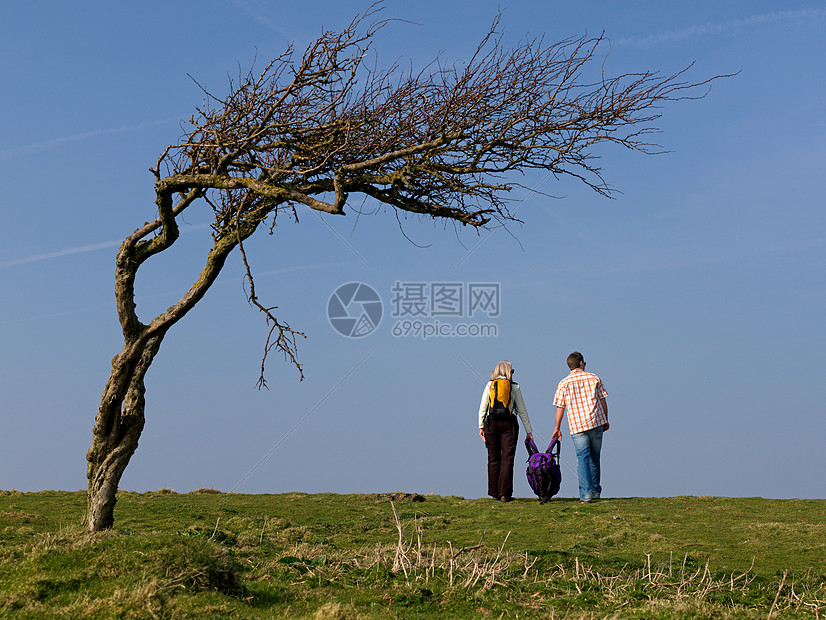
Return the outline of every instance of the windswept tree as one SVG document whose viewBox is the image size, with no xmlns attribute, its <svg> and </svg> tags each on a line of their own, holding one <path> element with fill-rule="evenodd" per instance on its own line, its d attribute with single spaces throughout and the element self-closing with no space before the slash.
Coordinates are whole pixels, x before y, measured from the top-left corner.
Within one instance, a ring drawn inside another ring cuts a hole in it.
<svg viewBox="0 0 826 620">
<path fill-rule="evenodd" d="M 145 376 L 168 331 L 204 297 L 237 247 L 244 261 L 249 301 L 264 313 L 270 329 L 264 351 L 279 350 L 304 378 L 295 349 L 299 333 L 258 299 L 243 243 L 258 230 L 271 228 L 279 214 L 290 215 L 298 203 L 329 215 L 344 215 L 351 195 L 362 194 L 393 209 L 479 228 L 510 220 L 509 191 L 518 186 L 514 174 L 534 169 L 575 177 L 599 193 L 611 194 L 595 158 L 594 148 L 606 142 L 643 152 L 657 152 L 647 140 L 663 103 L 693 97 L 703 83 L 685 82 L 682 74 L 631 73 L 610 77 L 601 72 L 596 56 L 602 38 L 575 38 L 548 45 L 542 38 L 525 40 L 513 48 L 505 48 L 496 20 L 468 62 L 446 66 L 438 59 L 419 72 L 394 66 L 377 71 L 375 61 L 367 62 L 372 39 L 385 24 L 372 9 L 339 32 L 325 32 L 298 58 L 290 48 L 261 71 L 241 75 L 225 97 L 208 95 L 178 143 L 166 147 L 153 168 L 157 216 L 124 239 L 116 258 L 116 304 L 124 341 L 104 388 L 87 457 L 88 497 L 87 530 L 98 531 L 112 527 L 117 484 L 138 444 L 145 420 Z M 212 245 L 188 292 L 164 312 L 144 323 L 136 312 L 135 281 L 145 261 L 171 248 L 179 237 L 179 219 L 189 208 L 212 210 Z"/>
</svg>

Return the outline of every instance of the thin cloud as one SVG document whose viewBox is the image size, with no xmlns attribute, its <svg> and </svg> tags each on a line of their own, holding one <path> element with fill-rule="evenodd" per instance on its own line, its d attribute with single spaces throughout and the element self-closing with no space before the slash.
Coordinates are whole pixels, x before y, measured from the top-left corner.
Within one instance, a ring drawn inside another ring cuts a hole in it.
<svg viewBox="0 0 826 620">
<path fill-rule="evenodd" d="M 4 326 L 34 322 L 40 322 L 59 317 L 81 314 L 94 310 L 113 308 L 114 301 L 107 301 L 102 303 L 65 310 L 45 315 L 31 315 L 0 323 L 0 326 Z M 301 271 L 322 269 L 327 270 L 334 267 L 340 267 L 346 263 L 335 262 L 300 265 L 253 274 L 256 279 L 276 275 L 281 275 Z M 138 295 L 135 300 L 139 306 L 149 301 L 166 298 L 180 298 L 182 290 L 178 289 L 160 292 L 149 295 Z M 221 280 L 215 283 L 214 287 L 236 286 L 239 278 L 235 276 L 223 275 Z"/>
<path fill-rule="evenodd" d="M 16 259 L 0 263 L 0 268 L 17 266 L 78 254 L 86 253 L 119 246 L 123 243 L 123 239 L 114 240 L 54 251 Z M 210 224 L 205 223 L 192 226 L 188 226 L 181 229 L 182 234 L 193 232 L 207 228 Z"/>
<path fill-rule="evenodd" d="M 179 116 L 170 118 L 142 123 L 111 128 L 106 128 L 83 132 L 13 148 L 0 150 L 0 161 L 38 153 L 90 138 L 142 130 L 147 128 L 166 124 L 180 120 Z"/>
<path fill-rule="evenodd" d="M 674 271 L 699 267 L 709 267 L 717 265 L 728 265 L 757 263 L 763 261 L 768 257 L 772 257 L 780 255 L 798 254 L 822 247 L 822 241 L 819 239 L 797 240 L 758 247 L 750 247 L 739 250 L 706 255 L 692 256 L 662 260 L 655 258 L 634 259 L 624 264 L 620 261 L 600 268 L 602 273 L 636 273 Z"/>
<path fill-rule="evenodd" d="M 795 19 L 812 19 L 826 16 L 826 10 L 818 9 L 808 9 L 806 10 L 782 11 L 763 14 L 721 23 L 709 23 L 643 37 L 629 37 L 612 40 L 614 44 L 638 47 L 646 47 L 658 44 L 669 43 L 695 37 L 723 34 L 756 26 Z"/>
<path fill-rule="evenodd" d="M 808 239 L 776 244 L 771 246 L 754 247 L 728 252 L 671 258 L 660 255 L 634 256 L 599 263 L 579 261 L 576 265 L 560 265 L 546 269 L 543 277 L 527 279 L 514 287 L 521 289 L 535 289 L 548 286 L 549 283 L 557 282 L 560 276 L 571 275 L 577 276 L 581 274 L 620 275 L 678 272 L 694 268 L 714 268 L 719 265 L 730 266 L 755 264 L 774 257 L 796 255 L 823 248 L 821 239 Z"/>
<path fill-rule="evenodd" d="M 66 256 L 70 255 L 83 253 L 119 246 L 123 240 L 114 240 L 105 242 L 60 250 L 12 260 L 0 264 L 0 267 L 9 267 L 22 265 Z"/>
<path fill-rule="evenodd" d="M 281 275 L 294 272 L 307 270 L 328 269 L 336 267 L 340 267 L 347 264 L 340 261 L 336 262 L 332 262 L 295 266 L 257 273 L 253 271 L 253 276 L 257 279 L 263 277 L 275 275 Z"/>
<path fill-rule="evenodd" d="M 283 12 L 274 11 L 272 6 L 259 0 L 231 0 L 231 3 L 245 14 L 260 24 L 274 31 L 288 41 L 293 41 L 297 38 L 306 38 L 306 34 L 302 33 L 297 33 L 297 27 L 283 19 Z"/>
</svg>

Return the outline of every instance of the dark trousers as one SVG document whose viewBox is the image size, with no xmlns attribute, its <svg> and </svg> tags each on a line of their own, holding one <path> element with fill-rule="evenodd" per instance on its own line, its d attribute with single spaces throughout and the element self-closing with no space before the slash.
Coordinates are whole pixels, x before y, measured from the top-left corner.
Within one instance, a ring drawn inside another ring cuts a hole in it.
<svg viewBox="0 0 826 620">
<path fill-rule="evenodd" d="M 513 493 L 513 470 L 519 429 L 514 416 L 504 420 L 496 420 L 489 416 L 484 428 L 485 436 L 485 443 L 488 454 L 488 495 L 495 498 L 500 497 L 511 497 Z"/>
</svg>

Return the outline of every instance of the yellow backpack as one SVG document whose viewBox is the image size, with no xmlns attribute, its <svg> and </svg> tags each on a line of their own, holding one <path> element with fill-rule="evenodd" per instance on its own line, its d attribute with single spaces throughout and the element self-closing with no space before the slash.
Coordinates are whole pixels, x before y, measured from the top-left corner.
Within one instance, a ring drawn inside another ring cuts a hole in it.
<svg viewBox="0 0 826 620">
<path fill-rule="evenodd" d="M 491 381 L 489 397 L 489 409 L 492 414 L 497 417 L 510 415 L 511 387 L 511 381 L 504 378 L 500 378 Z"/>
</svg>

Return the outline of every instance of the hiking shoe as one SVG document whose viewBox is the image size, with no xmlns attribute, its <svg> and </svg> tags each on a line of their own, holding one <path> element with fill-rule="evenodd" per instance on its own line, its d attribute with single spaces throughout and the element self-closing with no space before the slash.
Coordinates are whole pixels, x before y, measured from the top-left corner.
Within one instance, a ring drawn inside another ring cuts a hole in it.
<svg viewBox="0 0 826 620">
<path fill-rule="evenodd" d="M 509 496 L 504 496 L 500 497 L 500 499 L 501 502 L 508 502 L 513 501 L 513 498 Z"/>
</svg>

